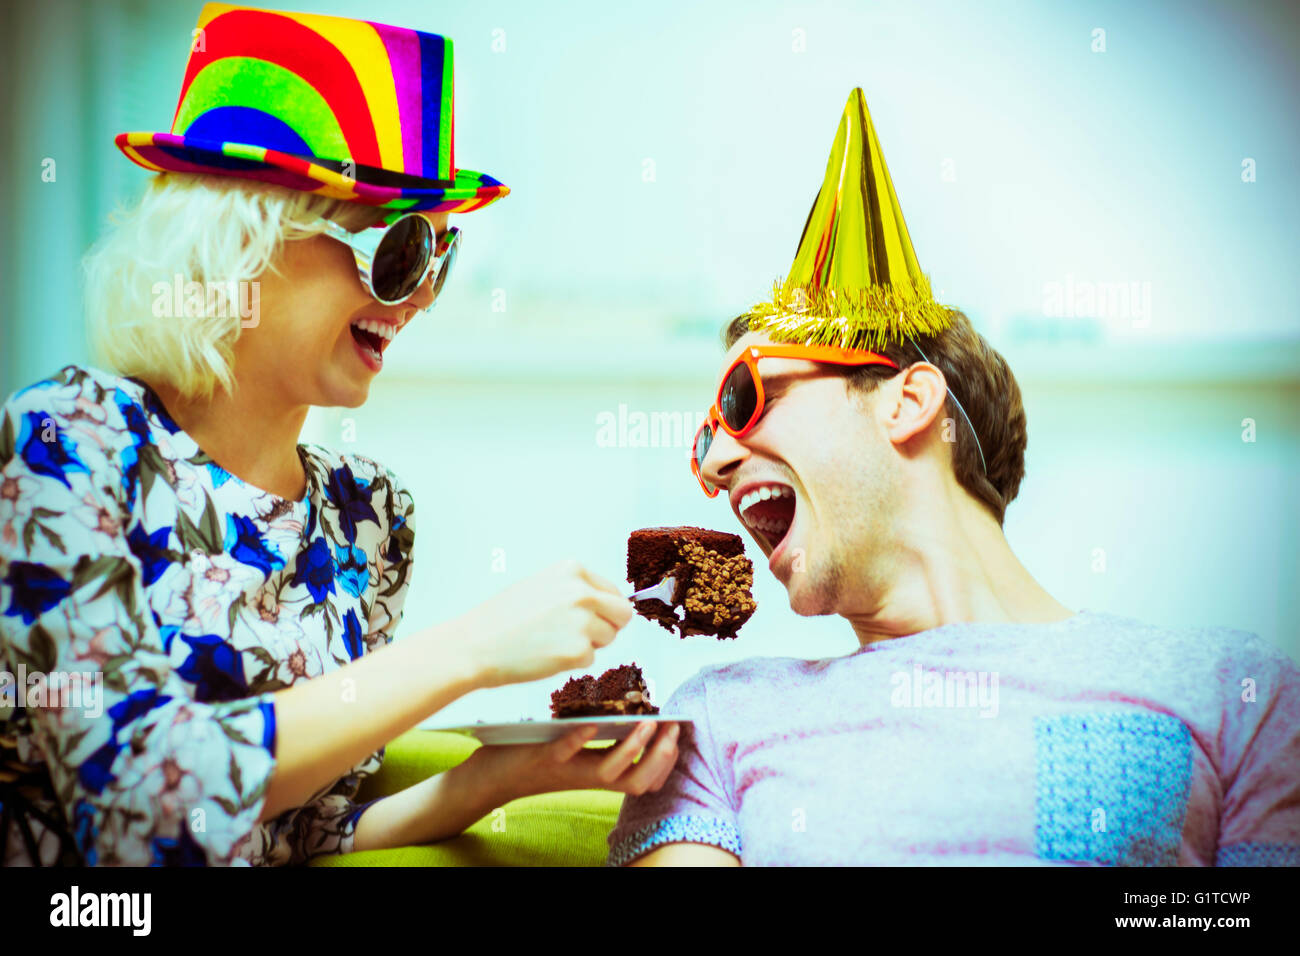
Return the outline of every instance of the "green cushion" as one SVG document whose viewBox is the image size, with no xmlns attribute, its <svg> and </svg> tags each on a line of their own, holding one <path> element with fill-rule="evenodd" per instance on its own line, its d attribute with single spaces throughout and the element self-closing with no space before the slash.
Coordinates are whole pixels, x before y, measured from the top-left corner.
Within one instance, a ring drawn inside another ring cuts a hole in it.
<svg viewBox="0 0 1300 956">
<path fill-rule="evenodd" d="M 445 771 L 461 763 L 481 745 L 477 740 L 461 734 L 415 729 L 396 738 L 385 747 L 383 759 L 379 770 L 362 781 L 357 800 L 363 803 L 376 798 L 399 792 L 431 776 Z"/>
<path fill-rule="evenodd" d="M 426 846 L 415 846 L 315 857 L 310 866 L 458 866 L 484 865 L 601 866 L 608 854 L 606 837 L 617 821 L 624 795 L 604 790 L 581 790 L 537 795 L 516 800 L 482 818 L 457 837 Z M 359 803 L 394 793 L 459 764 L 480 746 L 477 741 L 461 735 L 414 729 L 388 744 L 380 771 L 365 780 L 358 794 Z"/>
</svg>

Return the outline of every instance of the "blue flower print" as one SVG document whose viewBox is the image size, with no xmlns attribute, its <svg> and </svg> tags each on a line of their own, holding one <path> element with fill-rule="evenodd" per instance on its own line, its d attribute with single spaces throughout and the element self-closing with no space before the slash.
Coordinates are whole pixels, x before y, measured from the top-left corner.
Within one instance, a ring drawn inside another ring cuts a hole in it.
<svg viewBox="0 0 1300 956">
<path fill-rule="evenodd" d="M 180 630 L 178 626 L 174 625 L 165 624 L 156 610 L 151 609 L 152 616 L 162 638 L 164 653 L 170 654 L 173 641 L 176 634 Z"/>
<path fill-rule="evenodd" d="M 367 483 L 356 480 L 350 467 L 345 464 L 331 471 L 325 493 L 338 509 L 338 519 L 341 532 L 349 545 L 355 543 L 357 532 L 357 524 L 362 521 L 379 522 L 378 516 L 370 502 L 372 492 Z"/>
<path fill-rule="evenodd" d="M 122 466 L 122 484 L 130 499 L 134 492 L 139 470 L 139 449 L 143 446 L 149 445 L 152 441 L 149 423 L 141 407 L 132 400 L 121 388 L 115 390 L 114 400 L 123 416 L 131 439 L 130 445 L 119 449 L 118 456 Z"/>
<path fill-rule="evenodd" d="M 78 769 L 78 775 L 81 785 L 88 791 L 95 794 L 101 794 L 106 787 L 117 779 L 110 769 L 122 747 L 114 739 L 104 744 L 82 763 Z"/>
<path fill-rule="evenodd" d="M 195 685 L 195 698 L 202 702 L 227 701 L 236 700 L 249 696 L 250 692 L 244 673 L 242 655 L 228 643 L 214 635 L 192 636 L 181 634 L 181 639 L 191 647 L 191 653 L 175 673 Z"/>
<path fill-rule="evenodd" d="M 308 516 L 306 524 L 304 537 L 309 540 L 315 536 L 317 519 L 316 506 L 314 495 L 309 494 L 307 500 Z"/>
<path fill-rule="evenodd" d="M 126 376 L 128 380 L 135 382 L 141 386 L 143 403 L 146 410 L 158 418 L 164 428 L 169 434 L 174 435 L 180 432 L 180 427 L 170 415 L 158 395 L 149 384 L 142 379 L 133 376 Z"/>
<path fill-rule="evenodd" d="M 148 420 L 142 408 L 127 395 L 120 387 L 115 392 L 114 399 L 123 415 L 127 426 L 127 430 L 131 436 L 133 445 L 138 446 L 149 444 L 153 441 Z"/>
<path fill-rule="evenodd" d="M 146 713 L 163 705 L 173 698 L 169 695 L 160 695 L 155 688 L 146 688 L 134 692 L 107 711 L 112 721 L 112 731 L 114 738 L 123 727 Z"/>
<path fill-rule="evenodd" d="M 144 577 L 143 584 L 147 587 L 159 579 L 170 564 L 171 560 L 166 551 L 172 529 L 168 527 L 161 528 L 151 534 L 146 533 L 142 525 L 136 524 L 128 534 L 128 543 L 131 550 L 141 562 Z"/>
<path fill-rule="evenodd" d="M 75 445 L 50 417 L 39 412 L 25 412 L 23 418 L 22 429 L 18 443 L 21 456 L 27 467 L 35 474 L 55 478 L 70 489 L 71 485 L 67 478 L 67 472 L 89 473 L 87 466 L 77 457 Z"/>
<path fill-rule="evenodd" d="M 395 532 L 405 526 L 405 517 L 400 514 L 394 514 L 386 550 L 384 554 L 385 560 L 391 565 L 399 563 L 402 558 L 402 552 Z"/>
<path fill-rule="evenodd" d="M 351 546 L 336 546 L 336 575 L 345 591 L 355 597 L 360 597 L 367 588 L 369 581 L 369 560 L 364 550 L 352 544 Z"/>
<path fill-rule="evenodd" d="M 214 462 L 208 461 L 207 466 L 211 475 L 214 488 L 220 488 L 232 478 L 232 474 Z"/>
<path fill-rule="evenodd" d="M 177 838 L 154 837 L 151 844 L 152 855 L 151 866 L 207 866 L 206 852 L 191 838 L 189 827 L 182 821 Z"/>
<path fill-rule="evenodd" d="M 312 596 L 314 602 L 318 604 L 323 602 L 326 595 L 334 592 L 334 565 L 325 538 L 316 538 L 307 551 L 299 551 L 291 584 L 297 586 L 305 584 Z"/>
<path fill-rule="evenodd" d="M 286 561 L 276 548 L 264 541 L 254 521 L 248 517 L 242 515 L 228 514 L 224 550 L 240 563 L 259 568 L 265 576 L 273 570 L 284 567 Z"/>
<path fill-rule="evenodd" d="M 85 798 L 81 798 L 75 803 L 73 811 L 73 833 L 76 844 L 86 866 L 96 866 L 98 859 L 97 852 L 94 844 L 100 830 L 94 825 L 95 815 L 94 809 Z"/>
<path fill-rule="evenodd" d="M 12 590 L 10 605 L 3 613 L 7 616 L 21 616 L 24 625 L 30 625 L 46 611 L 60 603 L 71 591 L 71 585 L 55 572 L 44 565 L 21 561 L 13 561 L 5 580 Z"/>
<path fill-rule="evenodd" d="M 117 755 L 126 744 L 118 742 L 118 735 L 128 723 L 171 700 L 171 695 L 159 695 L 155 687 L 132 692 L 127 698 L 107 710 L 112 722 L 110 739 L 93 753 L 79 768 L 78 774 L 81 785 L 90 792 L 98 794 L 109 784 L 118 779 L 111 773 L 110 768 Z"/>
<path fill-rule="evenodd" d="M 400 477 L 377 461 L 306 441 L 297 445 L 308 488 L 292 501 L 245 482 L 211 459 L 145 383 L 106 370 L 70 366 L 0 410 L 0 528 L 0 670 L 25 662 L 28 670 L 102 672 L 102 715 L 94 720 L 33 712 L 5 732 L 29 742 L 33 769 L 47 756 L 52 787 L 31 798 L 32 821 L 50 828 L 36 835 L 40 865 L 64 863 L 74 854 L 83 865 L 297 866 L 323 855 L 352 851 L 357 820 L 369 805 L 360 798 L 362 782 L 382 766 L 383 747 L 334 772 L 314 798 L 251 829 L 284 744 L 277 740 L 277 690 L 363 659 L 400 625 L 409 593 L 415 525 L 414 502 Z M 9 841 L 13 863 L 27 855 L 22 841 Z M 203 830 L 188 819 L 195 807 L 205 807 Z"/>
<path fill-rule="evenodd" d="M 362 640 L 362 631 L 360 621 L 353 609 L 349 609 L 344 617 L 344 628 L 343 639 L 350 658 L 356 661 L 364 652 L 364 646 Z"/>
</svg>

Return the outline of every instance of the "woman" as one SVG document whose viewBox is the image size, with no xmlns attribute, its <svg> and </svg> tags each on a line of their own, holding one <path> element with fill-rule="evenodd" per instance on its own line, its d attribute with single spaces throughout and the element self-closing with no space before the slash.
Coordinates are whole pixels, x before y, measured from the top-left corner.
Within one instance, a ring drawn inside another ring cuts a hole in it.
<svg viewBox="0 0 1300 956">
<path fill-rule="evenodd" d="M 459 235 L 447 222 L 452 211 L 481 208 L 507 191 L 493 179 L 450 166 L 450 157 L 419 149 L 408 122 L 418 116 L 424 141 L 450 143 L 430 122 L 450 122 L 449 94 L 430 93 L 430 78 L 450 80 L 451 47 L 438 36 L 356 21 L 209 6 L 198 21 L 204 49 L 192 53 L 173 134 L 122 134 L 117 143 L 135 161 L 162 170 L 140 204 L 87 256 L 86 292 L 92 342 L 105 368 L 74 365 L 11 396 L 0 418 L 0 663 L 10 674 L 26 673 L 3 729 L 14 753 L 0 779 L 5 863 L 283 864 L 329 853 L 424 843 L 454 835 L 496 806 L 527 793 L 595 786 L 636 793 L 661 786 L 676 760 L 676 726 L 655 735 L 652 723 L 609 752 L 583 751 L 589 728 L 549 745 L 481 749 L 457 768 L 367 805 L 354 802 L 361 778 L 378 768 L 384 744 L 470 690 L 541 678 L 588 664 L 634 613 L 615 586 L 569 561 L 526 580 L 458 619 L 392 639 L 412 577 L 413 499 L 396 475 L 371 459 L 297 442 L 309 406 L 362 405 L 388 342 L 433 305 L 450 269 Z M 416 59 L 389 56 L 389 90 L 415 90 L 447 109 L 372 109 L 407 126 L 371 137 L 406 145 L 400 161 L 357 151 L 354 115 L 348 155 L 288 154 L 283 131 L 265 119 L 288 107 L 282 85 L 239 82 L 239 72 L 280 58 L 308 72 L 326 53 L 310 45 L 325 36 L 365 74 L 376 62 L 349 49 L 348 30 L 373 52 L 372 33 L 391 50 L 420 51 Z"/>
</svg>

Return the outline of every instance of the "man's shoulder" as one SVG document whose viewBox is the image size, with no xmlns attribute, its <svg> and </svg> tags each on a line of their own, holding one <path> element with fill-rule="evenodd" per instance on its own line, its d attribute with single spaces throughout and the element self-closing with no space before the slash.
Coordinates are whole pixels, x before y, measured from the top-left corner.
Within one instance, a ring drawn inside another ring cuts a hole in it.
<svg viewBox="0 0 1300 956">
<path fill-rule="evenodd" d="M 978 635 L 963 632 L 941 647 L 922 643 L 911 645 L 912 652 L 956 649 L 963 644 L 1019 660 L 1043 659 L 1081 674 L 1135 667 L 1144 674 L 1161 674 L 1182 679 L 1219 678 L 1235 682 L 1246 669 L 1295 679 L 1300 678 L 1300 668 L 1283 650 L 1254 631 L 1228 625 L 1157 623 L 1126 615 L 1084 610 L 1074 619 L 1041 631 L 1022 628 L 1000 632 L 991 645 L 978 640 Z M 842 657 L 812 660 L 789 657 L 752 657 L 702 668 L 681 686 L 712 699 L 740 692 L 750 699 L 758 688 L 777 692 L 812 682 L 841 663 L 898 666 L 893 656 L 849 654 Z"/>
<path fill-rule="evenodd" d="M 751 690 L 759 686 L 780 687 L 807 680 L 814 680 L 841 665 L 851 664 L 854 660 L 867 661 L 855 650 L 840 656 L 814 659 L 782 656 L 755 656 L 725 663 L 704 666 L 688 681 L 707 687 L 710 691 L 743 688 Z"/>
<path fill-rule="evenodd" d="M 1152 655 L 1158 655 L 1164 663 L 1180 665 L 1184 669 L 1193 668 L 1198 664 L 1217 668 L 1225 662 L 1256 661 L 1260 663 L 1295 668 L 1295 663 L 1278 647 L 1256 632 L 1223 624 L 1175 624 L 1152 622 L 1128 616 L 1099 612 L 1087 612 L 1078 637 L 1087 645 L 1104 647 L 1115 653 L 1139 655 L 1133 659 L 1148 663 Z"/>
<path fill-rule="evenodd" d="M 707 665 L 698 671 L 680 686 L 713 695 L 738 689 L 742 689 L 751 694 L 757 688 L 767 688 L 787 685 L 801 675 L 813 672 L 824 666 L 828 662 L 787 657 L 771 657 L 755 656 L 721 664 Z"/>
</svg>

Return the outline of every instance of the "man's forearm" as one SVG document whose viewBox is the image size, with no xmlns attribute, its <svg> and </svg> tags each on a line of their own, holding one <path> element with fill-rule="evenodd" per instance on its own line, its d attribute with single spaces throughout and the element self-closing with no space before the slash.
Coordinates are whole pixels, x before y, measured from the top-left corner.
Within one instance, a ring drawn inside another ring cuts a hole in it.
<svg viewBox="0 0 1300 956">
<path fill-rule="evenodd" d="M 490 786 L 476 775 L 473 763 L 464 763 L 446 772 L 430 777 L 404 790 L 380 800 L 363 813 L 354 833 L 354 851 L 427 844 L 459 835 L 466 828 L 513 797 Z"/>
<path fill-rule="evenodd" d="M 319 789 L 433 713 L 477 687 L 479 678 L 470 662 L 458 649 L 462 644 L 450 624 L 411 635 L 364 656 L 339 669 L 273 694 L 276 713 L 276 764 L 260 820 L 265 821 L 308 801 Z"/>
</svg>

